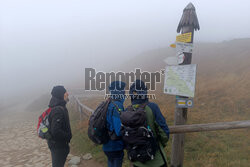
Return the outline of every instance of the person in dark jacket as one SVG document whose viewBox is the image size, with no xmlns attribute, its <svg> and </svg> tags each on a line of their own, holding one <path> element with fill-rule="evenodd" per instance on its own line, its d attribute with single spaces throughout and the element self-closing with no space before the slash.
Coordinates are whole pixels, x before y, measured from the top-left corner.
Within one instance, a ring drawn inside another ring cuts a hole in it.
<svg viewBox="0 0 250 167">
<path fill-rule="evenodd" d="M 50 124 L 50 128 L 49 129 L 51 136 L 52 136 L 50 140 L 48 140 L 48 145 L 51 152 L 52 160 L 52 167 L 63 167 L 70 150 L 69 145 L 72 136 L 69 118 L 68 111 L 66 107 L 66 103 L 69 101 L 68 96 L 68 94 L 66 90 L 63 86 L 56 86 L 52 89 L 51 93 L 52 97 L 50 101 L 49 106 L 51 108 L 51 112 L 48 119 Z"/>
<path fill-rule="evenodd" d="M 134 167 L 165 167 L 167 166 L 166 155 L 164 149 L 166 145 L 169 138 L 169 129 L 166 123 L 166 121 L 160 110 L 160 109 L 156 103 L 150 102 L 147 96 L 147 88 L 144 82 L 140 80 L 137 80 L 131 85 L 129 93 L 131 97 L 131 102 L 133 107 L 136 108 L 143 104 L 147 103 L 146 107 L 145 108 L 147 120 L 147 123 L 151 128 L 158 144 L 159 149 L 156 151 L 155 158 L 152 160 L 147 161 L 144 163 L 137 161 L 133 162 Z"/>
<path fill-rule="evenodd" d="M 108 142 L 109 143 L 103 144 L 103 150 L 108 159 L 108 167 L 122 167 L 122 163 L 124 155 L 123 148 L 124 150 L 124 144 L 121 138 L 121 131 L 120 133 L 121 128 L 121 124 L 120 115 L 119 113 L 124 111 L 124 107 L 123 104 L 125 99 L 124 95 L 125 95 L 125 82 L 115 81 L 110 84 L 109 89 L 111 96 L 112 102 L 109 104 L 107 114 L 107 126 L 110 138 Z"/>
</svg>

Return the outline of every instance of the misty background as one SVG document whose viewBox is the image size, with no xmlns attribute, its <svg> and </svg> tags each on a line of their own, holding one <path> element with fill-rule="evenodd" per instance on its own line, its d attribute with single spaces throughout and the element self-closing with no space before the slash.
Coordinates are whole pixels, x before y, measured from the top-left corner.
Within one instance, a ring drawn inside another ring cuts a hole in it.
<svg viewBox="0 0 250 167">
<path fill-rule="evenodd" d="M 1 104 L 5 104 L 11 99 L 20 99 L 29 101 L 42 94 L 50 92 L 52 86 L 59 84 L 63 85 L 67 88 L 84 88 L 84 68 L 89 67 L 96 68 L 103 71 L 111 69 L 113 67 L 133 59 L 136 56 L 153 49 L 164 48 L 175 42 L 176 29 L 182 14 L 183 9 L 191 0 L 165 1 L 161 0 L 155 1 L 135 0 L 117 1 L 61 1 L 26 1 L 10 0 L 6 1 L 0 0 L 0 90 L 1 94 L 0 98 Z M 234 39 L 250 37 L 250 24 L 249 20 L 250 16 L 250 1 L 246 0 L 222 0 L 218 1 L 214 0 L 205 1 L 193 0 L 192 2 L 196 8 L 201 30 L 195 33 L 195 43 L 214 42 L 220 42 Z"/>
</svg>

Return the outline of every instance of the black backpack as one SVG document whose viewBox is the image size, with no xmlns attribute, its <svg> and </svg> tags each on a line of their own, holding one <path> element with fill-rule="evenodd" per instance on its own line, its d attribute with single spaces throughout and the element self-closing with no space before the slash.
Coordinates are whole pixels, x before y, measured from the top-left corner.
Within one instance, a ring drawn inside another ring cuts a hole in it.
<svg viewBox="0 0 250 167">
<path fill-rule="evenodd" d="M 152 131 L 148 125 L 147 122 L 145 108 L 147 104 L 147 103 L 143 104 L 139 107 L 140 108 L 135 109 L 131 106 L 126 109 L 128 110 L 122 113 L 121 114 L 122 130 L 121 129 L 122 134 L 122 138 L 126 146 L 128 157 L 131 162 L 136 161 L 145 162 L 149 160 L 153 160 L 155 156 L 156 151 L 158 147 Z"/>
<path fill-rule="evenodd" d="M 106 144 L 109 140 L 109 136 L 107 128 L 107 120 L 106 122 L 107 110 L 111 100 L 110 98 L 105 101 L 104 101 L 98 106 L 94 112 L 90 117 L 89 122 L 88 133 L 88 137 L 96 144 Z"/>
</svg>

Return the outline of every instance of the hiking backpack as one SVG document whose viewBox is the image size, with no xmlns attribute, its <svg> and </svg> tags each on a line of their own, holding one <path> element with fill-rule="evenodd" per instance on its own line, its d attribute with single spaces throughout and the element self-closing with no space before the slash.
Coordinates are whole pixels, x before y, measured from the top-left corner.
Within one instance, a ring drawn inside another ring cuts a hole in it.
<svg viewBox="0 0 250 167">
<path fill-rule="evenodd" d="M 37 133 L 40 138 L 49 140 L 51 137 L 51 135 L 49 131 L 49 122 L 48 118 L 51 111 L 51 108 L 49 108 L 45 111 L 39 116 L 37 128 Z"/>
<path fill-rule="evenodd" d="M 122 138 L 126 146 L 128 157 L 131 162 L 136 161 L 145 162 L 149 160 L 153 160 L 155 156 L 156 151 L 158 147 L 152 131 L 148 125 L 147 122 L 145 107 L 146 107 L 147 103 L 143 104 L 139 107 L 140 108 L 135 109 L 131 106 L 127 108 L 127 111 L 123 112 L 120 117 L 122 124 L 121 133 L 122 131 Z"/>
<path fill-rule="evenodd" d="M 110 98 L 105 101 L 104 101 L 98 106 L 94 112 L 90 117 L 89 122 L 88 133 L 88 137 L 96 144 L 104 144 L 108 142 L 109 140 L 109 136 L 107 126 L 107 121 L 106 119 L 108 107 L 111 101 L 111 99 Z"/>
</svg>

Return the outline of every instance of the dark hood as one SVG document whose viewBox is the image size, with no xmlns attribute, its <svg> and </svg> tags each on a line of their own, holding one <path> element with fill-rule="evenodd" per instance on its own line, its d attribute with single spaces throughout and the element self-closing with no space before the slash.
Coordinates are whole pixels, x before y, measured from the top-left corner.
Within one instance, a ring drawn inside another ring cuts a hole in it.
<svg viewBox="0 0 250 167">
<path fill-rule="evenodd" d="M 62 99 L 59 99 L 53 96 L 52 97 L 50 101 L 49 106 L 51 108 L 57 106 L 65 106 L 66 105 L 66 101 Z"/>
<path fill-rule="evenodd" d="M 136 80 L 130 87 L 130 89 L 129 93 L 131 97 L 131 103 L 134 104 L 140 104 L 144 103 L 148 101 L 147 92 L 147 88 L 144 82 L 140 80 Z"/>
<path fill-rule="evenodd" d="M 125 99 L 125 89 L 124 91 L 126 84 L 124 82 L 118 81 L 114 81 L 110 84 L 109 89 L 111 96 L 111 98 L 115 100 L 119 100 L 123 103 Z"/>
</svg>

